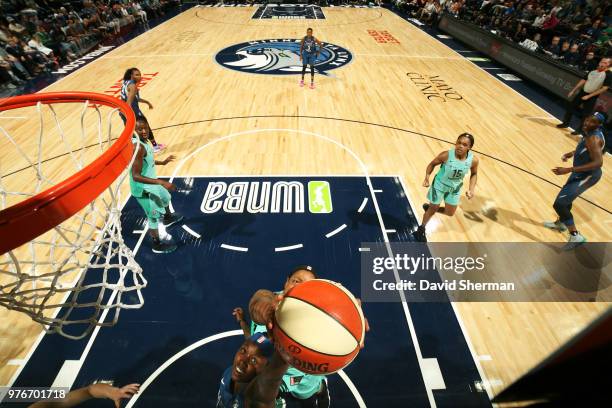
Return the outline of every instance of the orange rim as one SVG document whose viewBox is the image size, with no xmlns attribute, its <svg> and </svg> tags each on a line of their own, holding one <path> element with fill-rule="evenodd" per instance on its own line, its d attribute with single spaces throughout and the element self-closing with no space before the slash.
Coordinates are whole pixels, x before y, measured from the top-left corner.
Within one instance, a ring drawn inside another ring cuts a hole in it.
<svg viewBox="0 0 612 408">
<path fill-rule="evenodd" d="M 87 92 L 59 92 L 24 95 L 0 100 L 0 112 L 35 105 L 39 102 L 44 104 L 89 102 L 118 109 L 126 118 L 125 128 L 116 142 L 111 145 L 102 155 L 74 175 L 38 194 L 10 207 L 0 211 L 0 254 L 3 254 L 28 242 L 58 225 L 78 212 L 102 193 L 120 175 L 130 162 L 133 152 L 133 146 L 130 142 L 135 126 L 135 116 L 131 108 L 123 101 L 107 95 Z"/>
</svg>

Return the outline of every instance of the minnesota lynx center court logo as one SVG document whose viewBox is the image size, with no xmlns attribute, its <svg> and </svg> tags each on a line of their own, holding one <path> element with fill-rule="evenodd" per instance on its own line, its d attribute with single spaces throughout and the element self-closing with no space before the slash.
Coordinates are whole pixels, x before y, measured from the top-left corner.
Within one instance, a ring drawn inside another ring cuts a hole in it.
<svg viewBox="0 0 612 408">
<path fill-rule="evenodd" d="M 218 63 L 226 68 L 242 72 L 272 75 L 296 75 L 301 74 L 302 66 L 300 59 L 300 45 L 301 39 L 266 39 L 233 45 L 218 52 L 215 58 Z M 330 75 L 328 71 L 344 66 L 351 62 L 352 58 L 351 52 L 344 48 L 333 44 L 323 43 L 315 64 L 315 68 L 318 73 L 325 75 Z"/>
<path fill-rule="evenodd" d="M 279 181 L 275 182 L 241 181 L 229 183 L 221 181 L 210 181 L 206 188 L 200 209 L 204 214 L 212 214 L 222 211 L 226 213 L 305 213 L 305 192 L 308 196 L 308 211 L 313 214 L 330 214 L 333 210 L 333 206 L 329 181 L 308 181 L 306 190 L 303 182 L 295 181 Z"/>
</svg>

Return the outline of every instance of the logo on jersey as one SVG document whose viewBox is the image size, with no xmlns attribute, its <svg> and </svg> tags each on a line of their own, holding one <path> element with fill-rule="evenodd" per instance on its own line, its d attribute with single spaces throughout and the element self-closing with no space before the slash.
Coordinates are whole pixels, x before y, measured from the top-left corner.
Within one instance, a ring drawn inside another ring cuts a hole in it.
<svg viewBox="0 0 612 408">
<path fill-rule="evenodd" d="M 213 214 L 221 211 L 227 213 L 304 213 L 306 194 L 308 194 L 308 209 L 311 214 L 327 214 L 333 212 L 332 196 L 329 181 L 309 181 L 306 189 L 303 183 L 298 181 L 258 182 L 239 181 L 230 183 L 219 181 L 210 181 L 206 188 L 200 210 L 206 214 Z"/>
<path fill-rule="evenodd" d="M 248 73 L 275 75 L 297 75 L 302 73 L 302 61 L 300 61 L 300 47 L 301 39 L 271 39 L 269 40 L 260 40 L 237 44 L 226 48 L 218 52 L 214 59 L 225 68 Z M 344 48 L 333 44 L 322 43 L 315 64 L 315 69 L 319 74 L 328 75 L 328 71 L 344 66 L 351 62 L 352 58 L 351 52 Z"/>
</svg>

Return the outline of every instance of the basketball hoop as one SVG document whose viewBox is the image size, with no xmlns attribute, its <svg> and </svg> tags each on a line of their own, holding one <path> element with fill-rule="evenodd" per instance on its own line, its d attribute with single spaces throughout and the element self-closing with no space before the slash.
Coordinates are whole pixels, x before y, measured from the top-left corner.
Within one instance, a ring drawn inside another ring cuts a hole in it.
<svg viewBox="0 0 612 408">
<path fill-rule="evenodd" d="M 135 125 L 135 115 L 126 103 L 107 95 L 84 92 L 62 92 L 26 95 L 0 100 L 0 305 L 28 314 L 34 320 L 44 325 L 47 332 L 56 332 L 73 339 L 84 338 L 95 326 L 110 326 L 116 323 L 121 309 L 142 307 L 143 301 L 141 291 L 146 285 L 140 266 L 136 263 L 132 252 L 123 241 L 120 219 L 121 194 L 128 190 L 124 184 L 128 168 L 136 154 L 131 139 Z M 126 118 L 125 126 L 118 137 L 113 136 L 113 122 L 119 124 L 118 112 Z M 108 133 L 103 135 L 103 111 L 107 109 Z M 111 319 L 104 321 L 108 312 L 113 312 Z M 9 110 L 14 116 L 4 115 Z"/>
</svg>

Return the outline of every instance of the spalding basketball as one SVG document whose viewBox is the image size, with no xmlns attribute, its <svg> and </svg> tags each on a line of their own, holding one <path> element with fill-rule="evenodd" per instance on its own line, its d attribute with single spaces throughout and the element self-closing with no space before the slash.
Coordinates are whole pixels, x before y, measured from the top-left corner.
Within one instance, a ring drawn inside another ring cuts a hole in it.
<svg viewBox="0 0 612 408">
<path fill-rule="evenodd" d="M 333 373 L 349 365 L 358 354 L 365 330 L 364 317 L 361 308 L 352 294 L 340 284 L 328 280 L 316 279 L 298 284 L 286 293 L 275 314 L 273 334 L 277 348 L 281 356 L 292 366 L 305 373 L 324 375 Z"/>
</svg>

